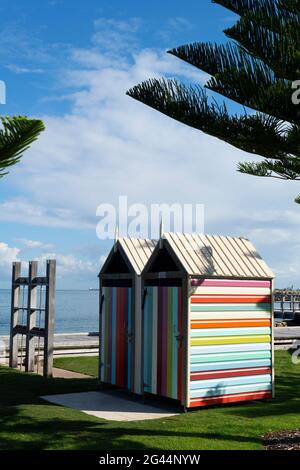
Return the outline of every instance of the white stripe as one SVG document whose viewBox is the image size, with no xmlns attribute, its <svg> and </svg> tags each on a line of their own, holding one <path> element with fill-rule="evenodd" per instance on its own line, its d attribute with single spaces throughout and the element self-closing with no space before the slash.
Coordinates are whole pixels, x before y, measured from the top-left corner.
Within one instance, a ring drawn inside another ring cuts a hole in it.
<svg viewBox="0 0 300 470">
<path fill-rule="evenodd" d="M 207 312 L 204 311 L 200 312 L 190 312 L 190 320 L 218 320 L 227 319 L 231 320 L 248 319 L 271 319 L 271 312 L 256 311 L 238 312 L 239 311 L 231 312 Z"/>
<path fill-rule="evenodd" d="M 195 287 L 192 291 L 192 295 L 198 295 L 202 294 L 213 295 L 213 294 L 220 295 L 253 295 L 257 296 L 264 295 L 271 295 L 270 288 L 245 287 L 219 287 L 209 286 L 205 287 L 201 286 L 199 287 Z"/>
</svg>

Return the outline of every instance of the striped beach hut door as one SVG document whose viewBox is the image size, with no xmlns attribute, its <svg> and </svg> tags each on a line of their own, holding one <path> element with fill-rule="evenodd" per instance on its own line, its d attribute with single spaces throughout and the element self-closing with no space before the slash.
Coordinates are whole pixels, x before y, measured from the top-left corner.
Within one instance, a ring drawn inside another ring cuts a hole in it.
<svg viewBox="0 0 300 470">
<path fill-rule="evenodd" d="M 132 383 L 132 293 L 132 288 L 126 287 L 107 287 L 103 288 L 104 302 L 102 317 L 101 340 L 101 381 L 127 389 L 131 389 Z"/>
<path fill-rule="evenodd" d="M 182 293 L 181 287 L 147 287 L 147 293 L 144 308 L 144 390 L 145 392 L 179 400 L 181 400 L 182 386 Z"/>
</svg>

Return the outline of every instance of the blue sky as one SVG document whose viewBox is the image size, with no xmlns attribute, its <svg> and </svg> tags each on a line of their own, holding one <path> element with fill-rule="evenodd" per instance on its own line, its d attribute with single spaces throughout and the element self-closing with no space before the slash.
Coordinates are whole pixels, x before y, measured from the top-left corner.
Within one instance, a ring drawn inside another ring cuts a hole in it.
<svg viewBox="0 0 300 470">
<path fill-rule="evenodd" d="M 2 1 L 0 7 L 1 22 L 0 39 L 0 79 L 7 83 L 7 105 L 0 105 L 1 115 L 17 114 L 41 117 L 46 123 L 47 131 L 6 178 L 1 181 L 0 204 L 0 287 L 9 287 L 9 270 L 12 259 L 44 259 L 55 255 L 59 266 L 58 284 L 60 288 L 85 288 L 96 285 L 96 275 L 111 243 L 98 240 L 96 234 L 96 207 L 101 203 L 116 203 L 118 195 L 127 195 L 130 202 L 151 203 L 205 203 L 206 233 L 246 236 L 254 242 L 277 274 L 279 285 L 298 284 L 300 247 L 298 234 L 300 214 L 292 199 L 300 192 L 295 184 L 260 180 L 236 174 L 237 161 L 250 157 L 223 143 L 173 121 L 125 96 L 126 89 L 144 79 L 163 76 L 177 77 L 183 81 L 205 83 L 205 74 L 164 53 L 168 48 L 195 41 L 224 41 L 223 29 L 234 23 L 234 14 L 206 0 L 182 2 L 177 1 L 151 2 L 117 1 L 26 0 Z"/>
</svg>

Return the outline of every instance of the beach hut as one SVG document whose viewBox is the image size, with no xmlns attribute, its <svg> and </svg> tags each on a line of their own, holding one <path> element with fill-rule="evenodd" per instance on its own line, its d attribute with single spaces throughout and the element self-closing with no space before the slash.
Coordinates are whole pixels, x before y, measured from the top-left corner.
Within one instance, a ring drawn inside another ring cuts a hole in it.
<svg viewBox="0 0 300 470">
<path fill-rule="evenodd" d="M 131 391 L 137 394 L 141 394 L 141 346 L 141 304 L 142 300 L 141 283 L 141 273 L 154 249 L 156 243 L 150 240 L 123 238 L 119 238 L 115 243 L 106 260 L 99 275 L 100 287 L 100 368 L 100 382 L 117 386 Z"/>
<path fill-rule="evenodd" d="M 143 308 L 143 368 L 142 387 L 144 392 L 179 400 L 186 409 L 191 408 L 225 403 L 264 399 L 274 397 L 274 369 L 272 296 L 274 275 L 249 241 L 243 238 L 165 233 L 154 250 L 143 271 L 143 285 L 146 293 Z"/>
</svg>

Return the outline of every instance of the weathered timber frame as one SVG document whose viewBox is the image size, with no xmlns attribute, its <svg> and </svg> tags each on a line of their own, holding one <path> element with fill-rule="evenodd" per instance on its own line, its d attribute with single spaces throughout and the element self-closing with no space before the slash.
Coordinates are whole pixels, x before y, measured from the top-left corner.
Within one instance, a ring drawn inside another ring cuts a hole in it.
<svg viewBox="0 0 300 470">
<path fill-rule="evenodd" d="M 18 339 L 19 335 L 25 336 L 26 340 L 25 347 L 25 372 L 34 372 L 36 341 L 37 338 L 43 338 L 44 342 L 43 361 L 43 373 L 44 377 L 51 377 L 53 372 L 53 350 L 55 307 L 56 262 L 55 260 L 47 260 L 45 277 L 38 277 L 38 263 L 34 261 L 29 262 L 29 266 L 28 277 L 21 277 L 21 262 L 14 262 L 12 266 L 11 314 L 10 341 L 10 349 L 9 366 L 13 368 L 18 368 Z M 38 287 L 45 287 L 45 308 L 38 307 L 37 302 L 37 293 Z M 20 290 L 22 286 L 26 286 L 28 291 L 27 306 L 26 308 L 20 306 Z M 44 327 L 37 327 L 36 322 L 37 313 L 43 311 L 45 315 Z M 21 325 L 19 322 L 20 313 L 21 309 L 26 311 L 26 325 Z"/>
</svg>

